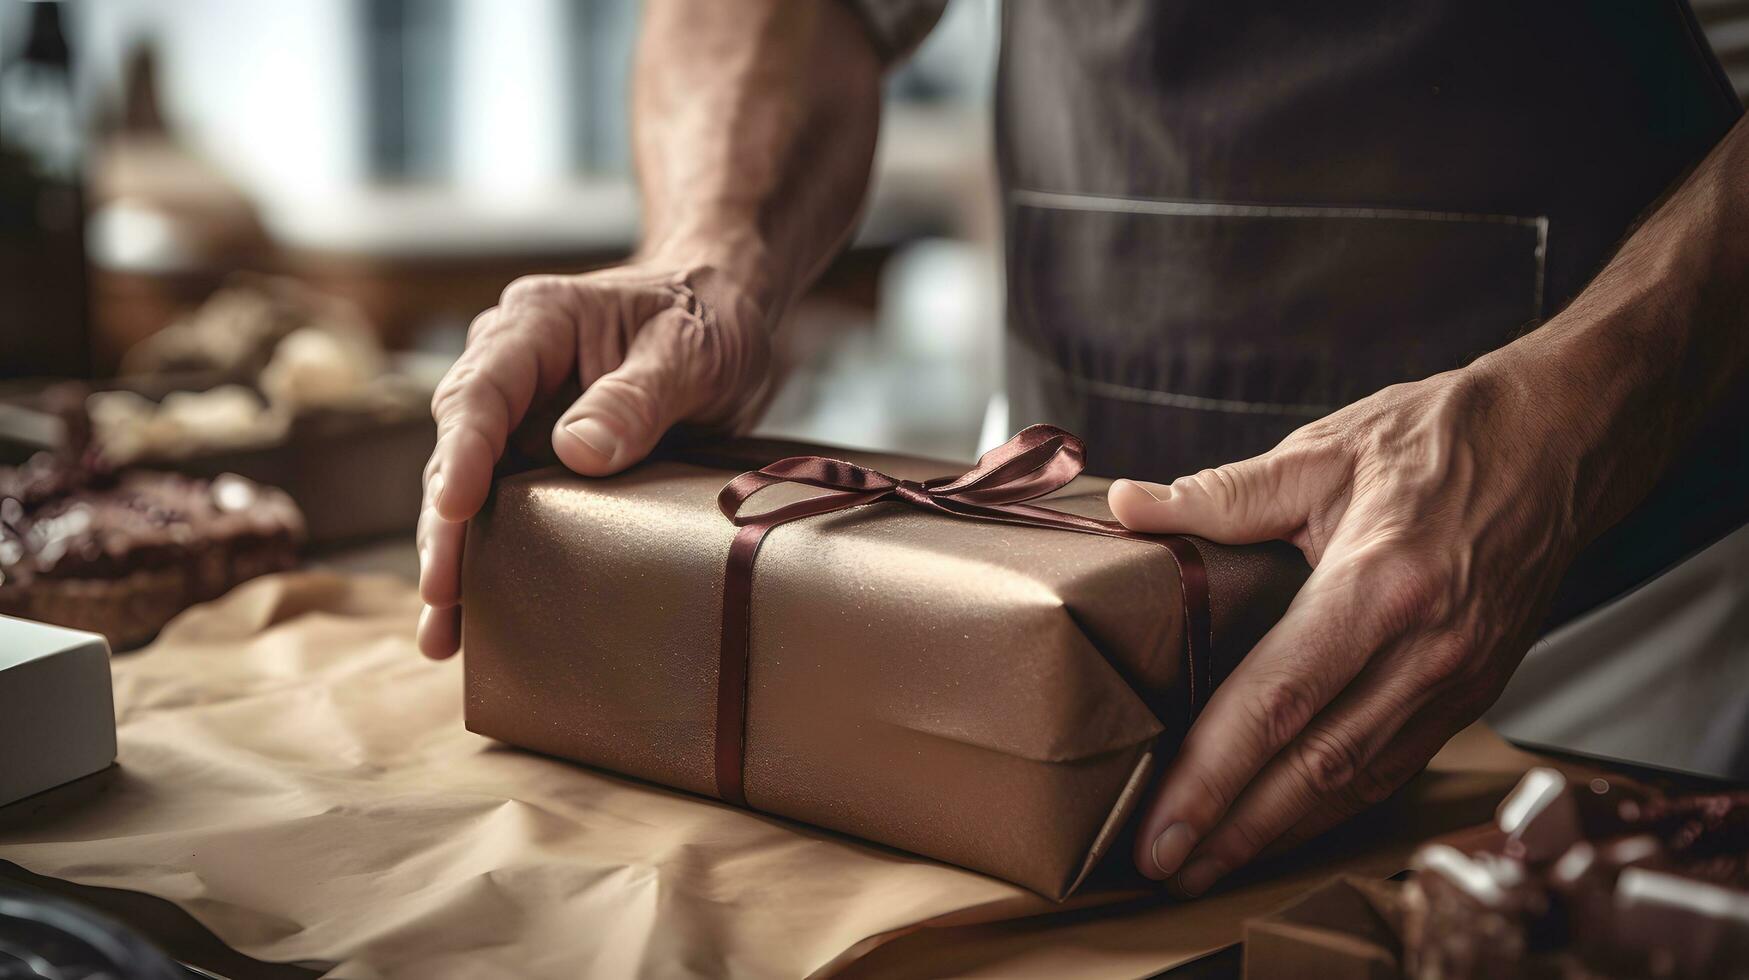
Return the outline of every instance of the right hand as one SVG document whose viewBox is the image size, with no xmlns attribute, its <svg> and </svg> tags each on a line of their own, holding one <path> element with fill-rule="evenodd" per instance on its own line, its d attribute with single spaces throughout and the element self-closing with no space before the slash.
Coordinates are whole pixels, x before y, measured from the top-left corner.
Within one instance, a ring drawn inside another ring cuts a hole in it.
<svg viewBox="0 0 1749 980">
<path fill-rule="evenodd" d="M 613 474 L 644 458 L 670 426 L 683 422 L 726 427 L 745 422 L 761 404 L 771 361 L 767 312 L 717 267 L 640 262 L 586 274 L 528 276 L 509 284 L 498 305 L 477 317 L 469 329 L 466 349 L 436 389 L 432 403 L 438 440 L 424 474 L 425 494 L 417 531 L 423 609 L 417 629 L 418 646 L 427 657 L 443 659 L 459 649 L 461 555 L 466 521 L 477 513 L 489 494 L 494 467 L 519 424 L 557 407 L 562 392 L 582 390 L 551 427 L 551 448 L 565 466 L 586 477 Z"/>
</svg>

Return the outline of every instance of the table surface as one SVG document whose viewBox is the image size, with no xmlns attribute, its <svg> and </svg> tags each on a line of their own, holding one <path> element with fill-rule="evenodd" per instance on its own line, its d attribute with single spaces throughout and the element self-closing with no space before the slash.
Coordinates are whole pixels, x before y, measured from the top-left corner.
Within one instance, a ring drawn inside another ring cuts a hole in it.
<svg viewBox="0 0 1749 980">
<path fill-rule="evenodd" d="M 418 573 L 417 555 L 412 540 L 398 536 L 353 544 L 316 557 L 311 561 L 312 565 L 352 574 L 391 574 L 416 582 Z M 1219 952 L 1157 975 L 1175 980 L 1225 980 L 1239 977 L 1242 972 L 1241 946 L 1233 946 Z M 222 945 L 207 932 L 206 938 L 223 950 Z M 204 929 L 189 919 L 187 924 L 205 933 Z M 207 951 L 210 956 L 213 951 L 209 946 Z"/>
<path fill-rule="evenodd" d="M 1153 917 L 1170 913 L 1170 906 L 1144 903 L 1095 911 L 1057 913 L 1038 919 L 928 929 L 889 941 L 850 966 L 851 975 L 929 975 L 917 969 L 919 962 L 965 974 L 1003 975 L 1021 967 L 1038 975 L 1040 962 L 1072 967 L 1077 950 L 1117 951 L 1118 955 L 1135 952 Z M 137 893 L 70 885 L 32 874 L 0 861 L 0 878 L 60 893 L 99 907 L 158 941 L 172 955 L 223 976 L 271 978 L 320 975 L 302 967 L 258 962 L 231 950 L 174 903 Z M 397 536 L 356 544 L 312 556 L 309 565 L 351 574 L 386 573 L 410 582 L 417 578 L 417 560 L 411 537 Z M 1519 772 L 1528 765 L 1549 761 L 1519 753 L 1476 726 L 1454 741 L 1467 766 L 1489 772 Z M 1162 975 L 1196 978 L 1238 976 L 1242 968 L 1239 950 L 1233 947 Z M 1281 868 L 1280 884 L 1305 875 L 1308 869 Z M 1565 768 L 1584 770 L 1584 764 L 1555 763 Z M 1486 818 L 1482 813 L 1464 817 L 1467 822 Z M 1422 826 L 1414 820 L 1402 826 Z"/>
</svg>

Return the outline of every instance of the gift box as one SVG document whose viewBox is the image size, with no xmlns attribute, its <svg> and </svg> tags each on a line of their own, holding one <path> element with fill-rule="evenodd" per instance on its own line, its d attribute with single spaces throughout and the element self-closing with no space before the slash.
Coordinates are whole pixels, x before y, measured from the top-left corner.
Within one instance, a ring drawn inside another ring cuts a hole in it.
<svg viewBox="0 0 1749 980">
<path fill-rule="evenodd" d="M 117 747 L 108 644 L 101 635 L 0 615 L 0 807 L 107 768 L 116 760 Z"/>
<path fill-rule="evenodd" d="M 1113 848 L 1160 761 L 1167 759 L 1210 692 L 1284 610 L 1309 571 L 1296 549 L 1279 544 L 1234 548 L 1186 537 L 1134 535 L 1113 522 L 1104 502 L 1108 481 L 1083 476 L 1080 442 L 1061 430 L 1034 426 L 972 467 L 904 457 L 747 441 L 673 451 L 612 478 L 589 479 L 553 467 L 500 478 L 464 543 L 463 640 L 468 728 L 505 742 L 980 870 L 1059 899 L 1071 893 Z"/>
</svg>

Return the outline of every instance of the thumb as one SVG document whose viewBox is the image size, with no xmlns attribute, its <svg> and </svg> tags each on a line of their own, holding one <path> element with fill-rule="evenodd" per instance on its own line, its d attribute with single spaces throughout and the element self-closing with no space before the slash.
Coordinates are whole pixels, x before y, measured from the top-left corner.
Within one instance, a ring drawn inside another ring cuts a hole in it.
<svg viewBox="0 0 1749 980">
<path fill-rule="evenodd" d="M 1180 533 L 1197 535 L 1219 543 L 1242 544 L 1289 537 L 1306 523 L 1307 507 L 1299 491 L 1304 478 L 1295 465 L 1274 452 L 1176 479 L 1170 485 L 1123 480 L 1114 483 L 1108 493 L 1108 503 L 1114 515 L 1126 528 L 1147 533 Z"/>
<path fill-rule="evenodd" d="M 678 342 L 692 314 L 680 309 L 669 309 L 652 317 L 634 337 L 620 366 L 596 379 L 555 423 L 552 435 L 553 450 L 568 468 L 585 476 L 604 476 L 618 472 L 644 459 L 671 425 L 688 416 L 706 395 L 696 389 L 685 346 Z"/>
</svg>

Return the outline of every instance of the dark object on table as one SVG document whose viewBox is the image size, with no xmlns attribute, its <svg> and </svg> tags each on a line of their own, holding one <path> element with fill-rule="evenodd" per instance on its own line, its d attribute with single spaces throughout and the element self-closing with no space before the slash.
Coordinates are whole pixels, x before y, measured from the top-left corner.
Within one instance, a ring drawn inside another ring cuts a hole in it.
<svg viewBox="0 0 1749 980">
<path fill-rule="evenodd" d="M 0 378 L 39 376 L 86 377 L 93 371 L 88 322 L 84 222 L 82 121 L 73 87 L 73 64 L 63 24 L 63 4 L 56 2 L 27 3 L 0 0 L 25 25 L 22 44 L 14 46 L 15 33 L 0 43 L 0 353 Z"/>
<path fill-rule="evenodd" d="M 1247 972 L 1256 976 L 1404 976 L 1425 980 L 1477 978 L 1749 978 L 1749 791 L 1667 797 L 1630 782 L 1599 778 L 1575 784 L 1553 769 L 1534 769 L 1502 803 L 1492 832 L 1461 842 L 1431 844 L 1416 852 L 1413 877 L 1403 885 L 1340 881 L 1247 928 Z M 1357 893 L 1365 893 L 1368 915 L 1357 912 Z"/>
<path fill-rule="evenodd" d="M 68 900 L 0 883 L 0 980 L 182 980 L 193 975 L 170 960 L 144 939 L 113 920 Z"/>
<path fill-rule="evenodd" d="M 1120 836 L 1161 751 L 1170 753 L 1200 700 L 1280 615 L 1308 572 L 1299 552 L 1285 545 L 1238 549 L 1181 539 L 1195 563 L 1157 539 L 1133 540 L 942 514 L 910 503 L 878 502 L 785 523 L 772 530 L 751 571 L 749 603 L 725 602 L 725 561 L 738 530 L 719 510 L 718 493 L 739 473 L 812 448 L 741 442 L 655 462 L 601 480 L 550 468 L 500 479 L 464 547 L 466 707 L 469 728 L 514 744 L 723 799 L 743 798 L 754 809 L 812 823 L 995 875 L 1059 899 L 1074 890 L 1102 859 L 1140 888 Z M 898 456 L 833 451 L 830 455 L 906 480 L 907 500 L 950 491 L 939 479 L 965 467 Z M 1104 480 L 1081 477 L 1039 502 L 1043 508 L 1108 522 Z M 762 491 L 747 507 L 761 513 L 819 492 L 787 484 Z M 748 611 L 738 672 L 724 654 L 730 613 Z M 1001 470 L 1029 478 L 1062 461 L 1054 457 Z M 1007 500 L 1001 477 L 966 491 Z M 1212 658 L 1199 665 L 1192 640 L 1212 646 Z"/>
<path fill-rule="evenodd" d="M 284 493 L 232 474 L 208 480 L 142 470 L 112 473 L 44 453 L 20 467 L 0 467 L 0 613 L 100 633 L 118 650 L 149 641 L 172 616 L 193 604 L 213 598 L 248 578 L 293 567 L 304 533 L 300 511 Z"/>
</svg>

